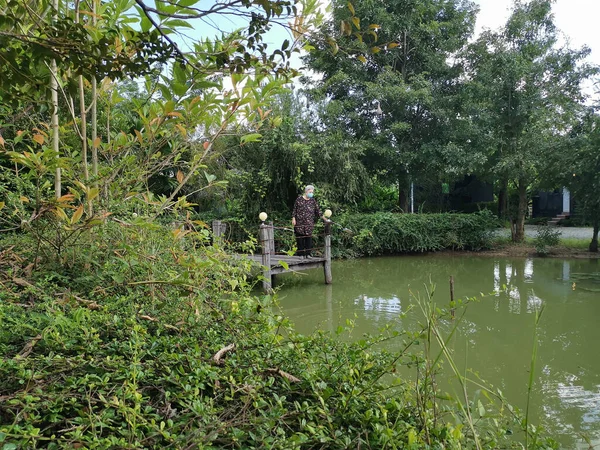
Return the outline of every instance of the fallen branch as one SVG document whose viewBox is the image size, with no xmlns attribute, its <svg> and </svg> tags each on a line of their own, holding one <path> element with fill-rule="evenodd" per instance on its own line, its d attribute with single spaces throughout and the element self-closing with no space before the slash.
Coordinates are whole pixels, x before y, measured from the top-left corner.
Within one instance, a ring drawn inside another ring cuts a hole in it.
<svg viewBox="0 0 600 450">
<path fill-rule="evenodd" d="M 100 305 L 94 301 L 84 299 L 79 297 L 75 295 L 73 295 L 73 299 L 74 298 L 78 301 L 84 303 L 89 309 L 93 310 L 97 310 L 101 309 Z"/>
<path fill-rule="evenodd" d="M 134 226 L 132 224 L 116 218 L 114 216 L 112 219 L 113 221 L 122 225 L 126 227 L 130 227 Z"/>
<path fill-rule="evenodd" d="M 142 315 L 138 316 L 142 319 L 144 319 L 153 322 L 158 322 L 158 319 L 152 317 L 147 315 Z"/>
<path fill-rule="evenodd" d="M 284 378 L 293 383 L 297 383 L 302 381 L 300 379 L 280 369 L 274 368 L 270 368 L 266 369 L 267 372 L 272 374 L 276 374 Z"/>
<path fill-rule="evenodd" d="M 37 343 L 38 341 L 42 339 L 42 335 L 38 334 L 36 337 L 32 338 L 16 356 L 17 360 L 18 359 L 26 358 L 32 352 L 33 348 Z"/>
<path fill-rule="evenodd" d="M 228 352 L 234 349 L 235 349 L 235 344 L 231 344 L 219 350 L 212 358 L 215 363 L 219 365 L 223 363 L 222 362 L 221 358 Z"/>
<path fill-rule="evenodd" d="M 25 280 L 21 278 L 15 277 L 12 281 L 16 284 L 22 287 L 34 287 L 33 284 L 32 284 Z"/>
</svg>

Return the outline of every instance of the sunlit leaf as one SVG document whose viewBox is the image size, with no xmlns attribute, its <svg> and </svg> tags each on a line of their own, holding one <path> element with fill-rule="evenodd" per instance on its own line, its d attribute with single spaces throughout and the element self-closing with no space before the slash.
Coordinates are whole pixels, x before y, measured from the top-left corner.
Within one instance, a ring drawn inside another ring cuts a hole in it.
<svg viewBox="0 0 600 450">
<path fill-rule="evenodd" d="M 95 188 L 91 188 L 87 193 L 87 200 L 90 201 L 94 200 L 99 194 L 99 189 L 94 187 Z"/>
<path fill-rule="evenodd" d="M 183 28 L 193 28 L 193 26 L 188 22 L 184 20 L 178 19 L 171 19 L 167 21 L 162 23 L 163 26 L 167 26 L 173 29 L 180 27 Z"/>
<path fill-rule="evenodd" d="M 262 137 L 262 135 L 258 133 L 252 133 L 241 137 L 241 144 L 243 145 L 252 142 L 259 142 Z"/>
<path fill-rule="evenodd" d="M 56 207 L 54 210 L 55 215 L 60 219 L 66 222 L 70 221 L 69 220 L 68 217 L 63 209 L 59 207 Z"/>
<path fill-rule="evenodd" d="M 81 218 L 83 214 L 84 209 L 82 203 L 76 210 L 73 214 L 71 221 L 71 224 L 76 224 Z"/>
<path fill-rule="evenodd" d="M 181 184 L 183 181 L 185 177 L 184 173 L 180 170 L 177 171 L 176 177 L 177 181 Z"/>
<path fill-rule="evenodd" d="M 332 39 L 328 39 L 328 43 L 330 46 L 334 55 L 338 53 L 339 49 L 339 47 L 336 41 Z"/>
<path fill-rule="evenodd" d="M 485 408 L 480 400 L 478 400 L 478 410 L 480 417 L 481 417 L 485 416 L 486 412 Z"/>
<path fill-rule="evenodd" d="M 174 111 L 176 105 L 174 101 L 169 100 L 169 101 L 166 102 L 163 108 L 165 114 L 168 114 Z"/>
<path fill-rule="evenodd" d="M 73 201 L 75 197 L 74 196 L 73 194 L 65 194 L 57 199 L 57 202 L 62 203 L 67 203 Z"/>
</svg>

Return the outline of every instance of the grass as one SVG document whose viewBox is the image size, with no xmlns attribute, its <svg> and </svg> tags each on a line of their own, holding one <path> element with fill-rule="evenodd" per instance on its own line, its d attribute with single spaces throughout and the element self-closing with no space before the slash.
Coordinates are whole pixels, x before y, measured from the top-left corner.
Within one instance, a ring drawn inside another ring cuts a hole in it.
<svg viewBox="0 0 600 450">
<path fill-rule="evenodd" d="M 561 238 L 559 246 L 567 248 L 578 249 L 583 250 L 587 250 L 589 246 L 591 241 L 591 237 L 588 239 L 566 238 Z"/>
<path fill-rule="evenodd" d="M 591 241 L 591 235 L 589 239 L 569 238 L 560 238 L 560 244 L 556 247 L 587 251 L 588 248 Z M 521 243 L 513 243 L 510 236 L 498 236 L 493 239 L 492 244 L 494 248 L 509 246 L 534 246 L 535 242 L 535 238 L 531 237 L 525 237 L 525 240 Z"/>
</svg>

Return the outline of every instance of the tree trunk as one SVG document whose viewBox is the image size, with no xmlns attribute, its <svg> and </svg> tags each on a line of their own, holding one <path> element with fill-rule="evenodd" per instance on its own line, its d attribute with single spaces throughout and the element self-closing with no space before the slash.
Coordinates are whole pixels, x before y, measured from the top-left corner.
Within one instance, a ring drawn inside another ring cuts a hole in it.
<svg viewBox="0 0 600 450">
<path fill-rule="evenodd" d="M 501 220 L 507 217 L 508 197 L 508 180 L 504 179 L 500 182 L 502 183 L 498 195 L 498 216 Z"/>
<path fill-rule="evenodd" d="M 59 150 L 59 127 L 58 104 L 58 71 L 56 61 L 54 58 L 51 62 L 51 77 L 50 81 L 52 109 L 51 118 L 52 142 L 52 147 L 58 161 L 60 157 Z M 56 198 L 60 198 L 62 189 L 61 182 L 61 168 L 57 165 L 55 173 L 55 194 Z"/>
<path fill-rule="evenodd" d="M 593 235 L 592 240 L 589 246 L 589 251 L 592 252 L 598 252 L 598 236 L 600 229 L 600 217 L 596 216 L 596 217 L 593 222 Z"/>
<path fill-rule="evenodd" d="M 406 187 L 403 182 L 403 180 L 398 180 L 399 195 L 398 197 L 399 207 L 403 213 L 407 213 L 409 212 L 409 208 L 407 191 Z"/>
<path fill-rule="evenodd" d="M 526 181 L 522 178 L 520 178 L 518 183 L 519 197 L 518 209 L 517 214 L 516 221 L 514 225 L 513 242 L 522 242 L 525 236 L 524 231 L 525 219 L 527 212 L 527 185 Z"/>
<path fill-rule="evenodd" d="M 87 140 L 87 117 L 85 101 L 84 79 L 81 74 L 78 79 L 79 85 L 80 114 L 81 122 L 82 157 L 83 174 L 86 186 L 87 187 L 89 179 L 88 163 Z M 80 17 L 79 4 L 77 1 L 75 14 L 76 14 L 75 22 L 80 23 Z"/>
<path fill-rule="evenodd" d="M 59 151 L 59 127 L 58 104 L 58 72 L 56 60 L 52 58 L 50 65 L 50 78 L 51 100 L 52 105 L 51 120 L 52 142 L 52 148 L 55 153 L 57 160 L 60 158 Z M 56 198 L 60 198 L 62 196 L 61 170 L 57 163 L 55 174 L 55 194 Z M 52 20 L 54 23 L 57 19 L 58 9 L 58 0 L 53 0 L 52 5 L 53 9 L 52 16 Z"/>
<path fill-rule="evenodd" d="M 94 187 L 98 189 L 98 158 L 97 149 L 98 145 L 97 140 L 97 82 L 95 76 L 92 79 L 92 100 L 91 111 L 92 133 L 92 147 L 91 151 L 92 155 L 92 171 L 94 182 Z M 97 23 L 97 0 L 92 0 L 92 21 L 94 28 Z M 90 201 L 90 211 L 93 207 Z"/>
</svg>

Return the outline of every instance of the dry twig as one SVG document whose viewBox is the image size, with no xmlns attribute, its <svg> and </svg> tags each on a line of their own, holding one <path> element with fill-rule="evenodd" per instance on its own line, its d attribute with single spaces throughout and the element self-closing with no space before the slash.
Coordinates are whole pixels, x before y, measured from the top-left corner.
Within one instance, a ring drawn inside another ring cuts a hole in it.
<svg viewBox="0 0 600 450">
<path fill-rule="evenodd" d="M 280 369 L 274 368 L 269 368 L 265 370 L 267 371 L 267 372 L 272 374 L 276 374 L 284 378 L 293 383 L 297 383 L 302 381 L 298 378 Z"/>
<path fill-rule="evenodd" d="M 219 350 L 212 358 L 215 363 L 219 365 L 223 363 L 222 362 L 221 358 L 228 352 L 234 349 L 235 349 L 235 344 L 231 344 Z"/>
<path fill-rule="evenodd" d="M 37 343 L 38 341 L 42 339 L 42 335 L 38 334 L 36 337 L 32 338 L 16 356 L 16 358 L 26 358 L 32 352 L 33 348 Z"/>
</svg>

